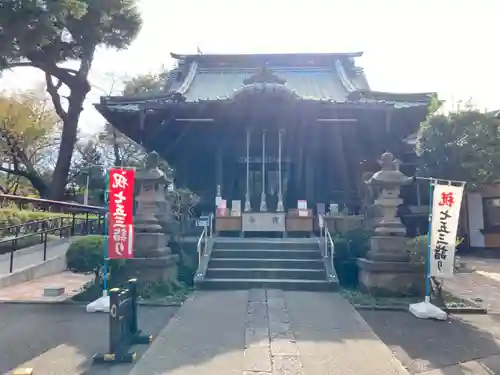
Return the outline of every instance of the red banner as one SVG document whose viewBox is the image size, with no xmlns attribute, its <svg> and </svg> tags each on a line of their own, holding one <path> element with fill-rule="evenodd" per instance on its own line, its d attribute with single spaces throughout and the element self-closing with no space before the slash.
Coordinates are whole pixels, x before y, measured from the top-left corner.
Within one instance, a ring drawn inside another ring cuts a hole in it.
<svg viewBox="0 0 500 375">
<path fill-rule="evenodd" d="M 135 170 L 129 169 L 113 168 L 109 170 L 109 184 L 108 189 L 109 193 L 108 200 L 108 258 L 115 259 L 133 258 L 134 233 L 133 220 Z"/>
</svg>

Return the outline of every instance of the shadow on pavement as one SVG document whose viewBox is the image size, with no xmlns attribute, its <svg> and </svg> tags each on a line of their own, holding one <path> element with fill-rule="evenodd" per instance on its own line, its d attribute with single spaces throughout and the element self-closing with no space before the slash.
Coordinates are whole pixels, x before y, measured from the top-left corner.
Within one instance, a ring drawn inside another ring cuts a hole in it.
<svg viewBox="0 0 500 375">
<path fill-rule="evenodd" d="M 99 313 L 86 313 L 83 305 L 4 304 L 0 304 L 0 374 L 7 374 L 14 368 L 21 366 L 33 367 L 36 374 L 81 375 L 127 374 L 133 365 L 117 365 L 113 367 L 104 365 L 92 365 L 92 357 L 95 352 L 107 352 L 108 342 L 108 315 Z M 155 337 L 177 310 L 177 307 L 150 307 L 140 306 L 139 311 L 139 328 Z M 146 347 L 141 348 L 137 347 L 138 357 L 145 351 Z"/>
<path fill-rule="evenodd" d="M 369 311 L 359 311 L 362 316 L 386 345 L 390 347 L 396 356 L 410 372 L 415 373 L 441 368 L 459 363 L 492 356 L 500 353 L 500 328 L 494 316 L 486 315 L 470 315 L 454 316 L 447 322 L 417 319 L 407 312 Z M 453 374 L 471 374 L 464 369 L 461 373 L 455 368 Z M 442 373 L 447 373 L 445 368 Z"/>
</svg>

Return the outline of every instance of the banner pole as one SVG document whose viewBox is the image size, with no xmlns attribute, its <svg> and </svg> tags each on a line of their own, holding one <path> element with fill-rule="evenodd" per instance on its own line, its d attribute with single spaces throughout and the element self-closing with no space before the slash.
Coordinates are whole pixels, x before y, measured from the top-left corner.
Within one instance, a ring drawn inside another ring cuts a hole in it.
<svg viewBox="0 0 500 375">
<path fill-rule="evenodd" d="M 425 302 L 430 304 L 431 288 L 431 277 L 430 273 L 431 255 L 431 233 L 432 229 L 431 227 L 433 212 L 433 181 L 432 178 L 429 182 L 429 204 L 428 227 L 428 232 L 427 251 L 426 274 L 426 285 Z"/>
<path fill-rule="evenodd" d="M 103 295 L 105 298 L 108 294 L 108 234 L 109 208 L 109 169 L 106 169 L 105 182 L 105 208 L 104 233 L 104 255 L 103 278 Z"/>
</svg>

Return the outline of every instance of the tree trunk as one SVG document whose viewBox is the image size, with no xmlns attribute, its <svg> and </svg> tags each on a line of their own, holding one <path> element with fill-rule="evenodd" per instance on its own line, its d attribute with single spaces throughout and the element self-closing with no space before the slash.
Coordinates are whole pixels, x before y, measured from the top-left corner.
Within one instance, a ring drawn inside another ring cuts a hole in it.
<svg viewBox="0 0 500 375">
<path fill-rule="evenodd" d="M 33 187 L 34 188 L 38 191 L 40 198 L 50 198 L 50 191 L 49 187 L 43 178 L 42 178 L 38 175 L 32 175 L 30 174 L 26 176 L 26 177 Z"/>
<path fill-rule="evenodd" d="M 66 188 L 74 148 L 77 138 L 77 132 L 80 115 L 83 109 L 83 103 L 88 91 L 83 85 L 78 87 L 72 87 L 68 100 L 68 109 L 66 118 L 63 124 L 63 129 L 62 133 L 59 153 L 53 175 L 51 187 L 51 199 L 56 200 L 64 200 Z"/>
<path fill-rule="evenodd" d="M 121 158 L 120 155 L 119 147 L 117 137 L 116 132 L 113 128 L 112 132 L 113 142 L 113 147 L 115 162 L 115 166 L 121 166 L 122 164 Z"/>
</svg>

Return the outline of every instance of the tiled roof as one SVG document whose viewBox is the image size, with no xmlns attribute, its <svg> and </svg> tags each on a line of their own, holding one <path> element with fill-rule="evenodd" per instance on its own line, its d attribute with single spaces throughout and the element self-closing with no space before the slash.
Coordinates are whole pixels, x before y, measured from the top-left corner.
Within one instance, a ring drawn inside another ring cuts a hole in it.
<svg viewBox="0 0 500 375">
<path fill-rule="evenodd" d="M 168 74 L 166 85 L 161 93 L 137 97 L 112 97 L 102 98 L 102 102 L 111 106 L 116 110 L 137 110 L 142 103 L 184 102 L 193 104 L 199 101 L 233 100 L 246 97 L 246 95 L 277 95 L 281 98 L 286 97 L 339 103 L 368 104 L 372 106 L 380 105 L 395 108 L 425 107 L 429 104 L 435 94 L 431 93 L 402 94 L 371 91 L 362 68 L 356 66 L 354 59 L 362 53 L 331 53 L 329 54 L 279 54 L 229 55 L 172 55 L 178 62 L 178 66 Z"/>
<path fill-rule="evenodd" d="M 285 84 L 290 90 L 295 92 L 304 99 L 330 100 L 337 101 L 345 101 L 348 94 L 347 90 L 343 86 L 338 75 L 334 69 L 327 70 L 309 69 L 286 70 L 272 69 L 277 76 L 286 80 Z M 187 101 L 225 99 L 230 98 L 236 91 L 244 87 L 243 81 L 255 73 L 255 70 L 222 70 L 207 70 L 197 72 L 192 82 L 184 93 Z"/>
<path fill-rule="evenodd" d="M 168 91 L 176 90 L 186 97 L 187 101 L 230 99 L 234 93 L 242 89 L 245 85 L 244 81 L 254 75 L 258 75 L 263 69 L 271 71 L 276 76 L 284 81 L 285 92 L 292 92 L 302 99 L 325 100 L 337 102 L 345 102 L 349 93 L 358 90 L 369 90 L 368 85 L 362 69 L 355 66 L 354 58 L 361 56 L 361 53 L 343 53 L 339 54 L 280 54 L 230 55 L 171 55 L 178 60 L 178 66 L 176 70 L 182 78 L 182 83 L 177 81 L 177 85 L 168 84 Z"/>
</svg>

